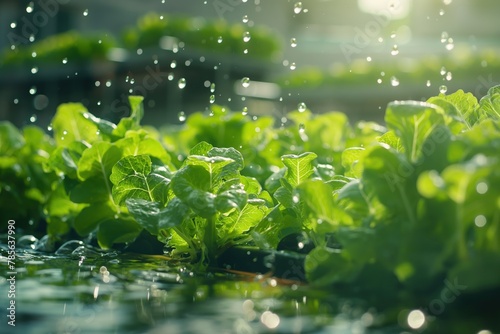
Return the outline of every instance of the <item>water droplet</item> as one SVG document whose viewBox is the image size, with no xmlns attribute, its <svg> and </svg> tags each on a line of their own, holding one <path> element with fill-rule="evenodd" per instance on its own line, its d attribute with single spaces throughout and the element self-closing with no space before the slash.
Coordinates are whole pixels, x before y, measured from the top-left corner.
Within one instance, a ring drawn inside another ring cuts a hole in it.
<svg viewBox="0 0 500 334">
<path fill-rule="evenodd" d="M 210 96 L 209 100 L 210 104 L 216 103 L 215 102 L 215 95 L 213 94 L 211 95 Z"/>
<path fill-rule="evenodd" d="M 244 23 L 248 23 L 249 20 L 248 15 L 244 15 L 242 19 L 243 24 Z"/>
<path fill-rule="evenodd" d="M 429 80 L 427 80 L 426 85 L 428 87 L 432 86 L 431 85 L 431 81 Z"/>
<path fill-rule="evenodd" d="M 167 77 L 168 80 L 171 81 L 175 78 L 174 77 L 173 73 L 169 73 Z"/>
<path fill-rule="evenodd" d="M 381 84 L 382 83 L 382 79 L 380 78 L 378 78 L 377 81 L 378 84 Z"/>
<path fill-rule="evenodd" d="M 34 86 L 30 88 L 29 93 L 32 95 L 36 94 L 37 90 L 38 89 Z"/>
<path fill-rule="evenodd" d="M 38 67 L 33 67 L 31 70 L 31 72 L 32 74 L 36 74 L 38 71 Z"/>
<path fill-rule="evenodd" d="M 170 65 L 171 68 L 176 68 L 177 64 L 176 60 L 173 60 Z"/>
<path fill-rule="evenodd" d="M 396 38 L 396 32 L 392 31 L 394 32 L 391 32 L 390 37 L 392 39 Z"/>
<path fill-rule="evenodd" d="M 62 61 L 63 64 L 67 64 L 68 60 L 67 58 L 64 58 Z"/>
<path fill-rule="evenodd" d="M 96 87 L 99 87 L 101 83 L 99 82 L 101 81 L 96 81 L 95 84 Z"/>
<path fill-rule="evenodd" d="M 443 16 L 445 13 L 444 9 L 440 9 L 439 14 L 441 16 Z"/>
<path fill-rule="evenodd" d="M 241 79 L 242 86 L 245 88 L 249 87 L 250 83 L 250 79 L 247 77 L 245 77 Z"/>
<path fill-rule="evenodd" d="M 107 87 L 111 87 L 112 83 L 109 79 L 108 82 L 107 80 L 105 84 L 106 86 Z"/>
<path fill-rule="evenodd" d="M 298 203 L 300 200 L 298 195 L 294 195 L 292 198 L 292 200 L 294 203 Z"/>
<path fill-rule="evenodd" d="M 444 30 L 441 34 L 441 40 L 440 38 L 441 43 L 445 43 L 449 37 L 448 33 L 445 31 Z"/>
<path fill-rule="evenodd" d="M 12 29 L 16 28 L 17 25 L 16 22 L 12 22 L 10 25 L 10 26 Z"/>
<path fill-rule="evenodd" d="M 133 78 L 130 79 L 130 83 L 131 85 L 135 84 L 135 79 Z"/>
<path fill-rule="evenodd" d="M 397 44 L 393 45 L 393 47 L 391 51 L 391 55 L 393 55 L 394 56 L 399 54 L 399 50 L 397 45 L 395 45 Z"/>
<path fill-rule="evenodd" d="M 38 115 L 34 114 L 30 117 L 30 122 L 32 123 L 36 122 L 37 118 L 37 116 Z"/>
<path fill-rule="evenodd" d="M 393 76 L 392 76 L 390 80 L 391 86 L 396 87 L 397 85 L 398 87 L 400 83 L 397 77 Z"/>
<path fill-rule="evenodd" d="M 217 41 L 219 44 L 223 42 L 223 37 L 221 36 L 219 36 L 217 40 Z"/>
<path fill-rule="evenodd" d="M 445 94 L 447 91 L 447 86 L 445 85 L 441 85 L 439 88 L 440 93 Z"/>
<path fill-rule="evenodd" d="M 210 92 L 213 93 L 215 92 L 215 83 L 211 83 L 210 88 Z"/>
<path fill-rule="evenodd" d="M 366 58 L 367 62 L 371 62 L 372 60 L 373 59 L 369 56 Z"/>
<path fill-rule="evenodd" d="M 476 190 L 478 194 L 485 194 L 488 190 L 488 184 L 484 182 L 479 182 L 476 186 Z"/>
<path fill-rule="evenodd" d="M 83 13 L 83 16 L 88 16 L 89 12 L 88 8 L 87 10 L 86 8 Z"/>
<path fill-rule="evenodd" d="M 478 215 L 477 217 L 476 215 L 474 222 L 477 227 L 484 227 L 486 225 L 487 221 L 486 217 L 483 215 Z"/>
<path fill-rule="evenodd" d="M 35 97 L 33 101 L 34 108 L 37 110 L 41 110 L 45 109 L 48 105 L 49 103 L 49 99 L 46 95 L 40 94 Z"/>
<path fill-rule="evenodd" d="M 446 5 L 448 5 L 452 3 L 452 0 L 443 0 L 443 4 Z"/>
<path fill-rule="evenodd" d="M 289 68 L 291 69 L 289 70 L 293 70 L 292 71 L 296 69 L 296 64 L 297 63 L 293 62 L 291 63 Z"/>
<path fill-rule="evenodd" d="M 28 13 L 32 13 L 34 8 L 34 3 L 32 2 L 30 2 L 26 8 L 26 12 Z"/>
<path fill-rule="evenodd" d="M 291 43 L 291 47 L 295 47 L 297 46 L 297 42 L 296 38 L 291 38 L 290 45 Z"/>
<path fill-rule="evenodd" d="M 447 72 L 446 76 L 446 80 L 449 81 L 453 80 L 452 79 L 452 73 L 451 72 Z"/>
<path fill-rule="evenodd" d="M 426 320 L 425 315 L 422 311 L 418 310 L 413 310 L 408 314 L 407 321 L 408 325 L 413 329 L 417 329 L 421 328 L 424 324 Z"/>
<path fill-rule="evenodd" d="M 32 56 L 31 54 L 32 58 L 36 58 L 37 57 L 37 53 L 36 52 L 32 52 Z"/>
<path fill-rule="evenodd" d="M 297 14 L 298 14 L 302 11 L 303 7 L 303 6 L 302 2 L 298 2 L 294 4 L 294 13 Z"/>
<path fill-rule="evenodd" d="M 297 108 L 299 112 L 304 112 L 307 108 L 306 104 L 303 102 L 302 102 L 298 104 Z"/>
<path fill-rule="evenodd" d="M 247 107 L 243 107 L 242 111 L 242 115 L 244 116 L 248 115 L 248 108 Z"/>
<path fill-rule="evenodd" d="M 185 78 L 181 78 L 180 80 L 179 78 L 178 85 L 179 89 L 184 89 L 186 86 L 186 80 Z"/>
<path fill-rule="evenodd" d="M 185 112 L 181 111 L 180 113 L 179 111 L 178 118 L 180 122 L 184 122 L 186 119 L 186 117 Z"/>
<path fill-rule="evenodd" d="M 245 33 L 244 31 L 243 37 L 243 41 L 246 43 L 250 41 L 251 37 L 250 32 L 246 31 Z"/>
<path fill-rule="evenodd" d="M 454 43 L 453 38 L 448 38 L 447 43 L 445 47 L 448 51 L 452 50 L 454 47 Z"/>
<path fill-rule="evenodd" d="M 447 72 L 445 67 L 443 66 L 440 70 L 440 73 L 443 77 L 446 73 Z"/>
</svg>

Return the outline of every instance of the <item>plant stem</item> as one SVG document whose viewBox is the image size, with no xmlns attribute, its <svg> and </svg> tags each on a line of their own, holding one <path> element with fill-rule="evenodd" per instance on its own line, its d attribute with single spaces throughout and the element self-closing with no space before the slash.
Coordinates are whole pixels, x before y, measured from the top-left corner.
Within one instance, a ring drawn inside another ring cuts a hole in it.
<svg viewBox="0 0 500 334">
<path fill-rule="evenodd" d="M 204 242 L 206 250 L 206 255 L 209 265 L 214 265 L 216 261 L 216 254 L 217 248 L 216 235 L 215 216 L 206 219 L 206 224 L 204 238 Z"/>
</svg>

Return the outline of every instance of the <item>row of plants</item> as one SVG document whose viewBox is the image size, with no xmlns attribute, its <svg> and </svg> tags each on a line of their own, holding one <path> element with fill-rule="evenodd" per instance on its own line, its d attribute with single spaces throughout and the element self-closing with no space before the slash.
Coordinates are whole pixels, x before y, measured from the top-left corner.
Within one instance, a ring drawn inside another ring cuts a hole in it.
<svg viewBox="0 0 500 334">
<path fill-rule="evenodd" d="M 380 301 L 395 300 L 408 295 L 424 298 L 439 293 L 444 281 L 458 282 L 470 292 L 499 289 L 500 259 L 500 86 L 496 86 L 479 101 L 471 94 L 462 91 L 430 98 L 427 102 L 403 101 L 390 103 L 386 111 L 385 126 L 369 122 L 350 124 L 345 114 L 334 112 L 316 115 L 307 110 L 290 112 L 278 127 L 272 117 L 253 118 L 215 105 L 209 113 L 194 113 L 181 125 L 156 129 L 139 124 L 143 114 L 142 97 L 130 97 L 131 114 L 117 124 L 95 117 L 79 103 L 60 105 L 51 123 L 51 136 L 32 124 L 20 130 L 7 122 L 0 123 L 0 212 L 30 234 L 39 221 L 46 221 L 48 236 L 54 240 L 64 240 L 71 232 L 83 238 L 94 237 L 103 249 L 133 243 L 144 236 L 153 237 L 163 244 L 168 255 L 174 260 L 192 263 L 200 271 L 216 267 L 222 254 L 235 247 L 249 246 L 272 253 L 290 236 L 301 236 L 286 253 L 303 255 L 306 280 L 315 285 L 334 287 L 339 291 L 374 293 Z"/>
<path fill-rule="evenodd" d="M 97 60 L 105 59 L 112 48 L 121 46 L 133 52 L 140 48 L 157 48 L 162 38 L 168 36 L 177 40 L 177 44 L 183 43 L 183 47 L 192 50 L 201 50 L 242 56 L 247 53 L 249 57 L 270 60 L 282 49 L 278 37 L 271 31 L 263 27 L 247 27 L 242 24 L 230 24 L 221 20 L 215 20 L 209 21 L 201 18 L 177 17 L 152 13 L 139 19 L 136 27 L 126 29 L 119 40 L 108 33 L 96 34 L 83 34 L 73 31 L 53 35 L 28 45 L 6 50 L 0 60 L 0 65 L 24 64 L 38 65 L 42 63 L 60 63 L 66 60 L 73 63 L 86 62 L 90 59 Z"/>
<path fill-rule="evenodd" d="M 500 61 L 498 57 L 498 49 L 489 49 L 477 52 L 473 52 L 465 48 L 457 47 L 454 53 L 449 55 L 431 55 L 416 59 L 397 56 L 390 63 L 373 60 L 369 62 L 365 59 L 355 59 L 350 63 L 336 62 L 326 71 L 322 68 L 311 66 L 302 69 L 298 69 L 276 79 L 277 83 L 285 89 L 291 88 L 304 90 L 311 90 L 320 87 L 330 87 L 350 85 L 356 86 L 379 83 L 385 85 L 391 85 L 391 78 L 395 77 L 400 84 L 409 83 L 419 83 L 423 86 L 427 85 L 438 86 L 451 81 L 466 83 L 472 78 L 478 78 L 485 82 L 492 83 L 495 79 L 490 76 L 500 69 Z"/>
</svg>

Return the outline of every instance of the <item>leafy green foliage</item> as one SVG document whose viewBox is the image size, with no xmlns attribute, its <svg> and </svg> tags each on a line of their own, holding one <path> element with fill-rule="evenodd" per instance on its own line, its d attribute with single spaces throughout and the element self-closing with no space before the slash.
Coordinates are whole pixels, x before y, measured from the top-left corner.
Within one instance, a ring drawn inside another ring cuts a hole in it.
<svg viewBox="0 0 500 334">
<path fill-rule="evenodd" d="M 475 291 L 497 288 L 500 246 L 500 120 L 499 87 L 494 87 L 479 102 L 470 94 L 459 91 L 449 95 L 440 94 L 426 102 L 390 102 L 386 114 L 386 127 L 366 122 L 350 125 L 345 115 L 338 113 L 315 115 L 308 111 L 289 113 L 287 124 L 276 128 L 271 117 L 255 119 L 214 106 L 210 115 L 192 114 L 182 128 L 163 127 L 160 138 L 140 125 L 143 114 L 141 97 L 130 98 L 131 114 L 116 125 L 94 117 L 81 104 L 66 104 L 59 107 L 53 121 L 55 137 L 51 138 L 34 126 L 21 131 L 7 123 L 0 123 L 0 210 L 13 217 L 42 217 L 48 222 L 48 235 L 61 238 L 73 229 L 81 236 L 95 235 L 101 247 L 108 248 L 121 243 L 132 243 L 142 232 L 157 237 L 172 258 L 199 264 L 201 269 L 216 265 L 218 256 L 231 246 L 248 245 L 274 251 L 287 236 L 300 235 L 304 242 L 298 242 L 296 252 L 305 253 L 305 273 L 311 284 L 372 294 L 383 292 L 396 299 L 395 289 L 402 289 L 408 294 L 439 294 L 439 280 L 458 280 Z M 389 282 L 390 288 L 381 289 L 377 278 Z"/>
</svg>

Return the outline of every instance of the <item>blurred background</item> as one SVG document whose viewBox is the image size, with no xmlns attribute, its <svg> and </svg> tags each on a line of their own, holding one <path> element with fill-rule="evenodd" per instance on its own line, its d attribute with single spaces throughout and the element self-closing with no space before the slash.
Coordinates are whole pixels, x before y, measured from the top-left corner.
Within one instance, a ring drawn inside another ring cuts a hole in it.
<svg viewBox="0 0 500 334">
<path fill-rule="evenodd" d="M 462 89 L 480 97 L 492 86 L 500 83 L 500 2 L 493 0 L 321 0 L 192 0 L 183 2 L 175 0 L 43 0 L 35 1 L 1 0 L 0 5 L 0 120 L 9 120 L 19 126 L 31 123 L 50 128 L 50 120 L 59 104 L 65 102 L 82 102 L 93 114 L 115 121 L 128 113 L 127 95 L 136 94 L 145 96 L 145 123 L 158 125 L 167 122 L 182 122 L 191 112 L 208 110 L 213 103 L 254 115 L 269 114 L 281 117 L 291 110 L 306 107 L 317 113 L 335 110 L 346 112 L 352 119 L 382 120 L 387 102 L 407 99 L 424 100 L 431 96 Z"/>
</svg>

